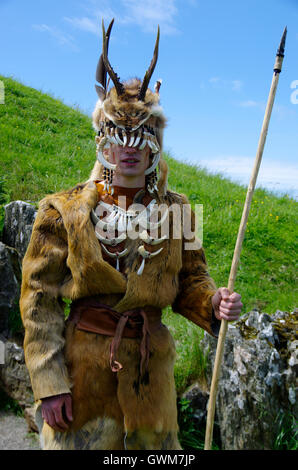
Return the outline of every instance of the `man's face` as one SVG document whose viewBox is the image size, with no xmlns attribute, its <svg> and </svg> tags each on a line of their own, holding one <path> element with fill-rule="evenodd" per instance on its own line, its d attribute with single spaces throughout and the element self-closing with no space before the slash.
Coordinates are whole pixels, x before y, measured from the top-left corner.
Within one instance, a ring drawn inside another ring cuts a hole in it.
<svg viewBox="0 0 298 470">
<path fill-rule="evenodd" d="M 149 167 L 149 163 L 150 149 L 148 145 L 142 150 L 137 147 L 124 147 L 117 145 L 112 144 L 109 150 L 109 159 L 110 163 L 118 164 L 117 165 L 116 173 L 120 175 L 127 176 L 140 176 L 144 175 L 145 170 Z"/>
</svg>

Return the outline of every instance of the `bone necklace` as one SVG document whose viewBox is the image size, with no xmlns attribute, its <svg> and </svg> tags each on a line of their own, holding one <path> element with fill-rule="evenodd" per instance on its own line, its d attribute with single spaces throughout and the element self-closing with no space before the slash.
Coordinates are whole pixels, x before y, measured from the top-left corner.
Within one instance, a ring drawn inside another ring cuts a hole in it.
<svg viewBox="0 0 298 470">
<path fill-rule="evenodd" d="M 151 222 L 150 219 L 157 213 L 154 207 L 156 201 L 154 198 L 142 211 L 131 209 L 125 210 L 115 204 L 110 204 L 100 201 L 95 210 L 91 209 L 91 219 L 95 227 L 95 236 L 99 239 L 101 246 L 106 254 L 113 258 L 116 258 L 116 268 L 119 272 L 119 259 L 129 253 L 127 248 L 121 251 L 111 252 L 108 250 L 107 246 L 115 247 L 124 241 L 129 233 L 133 230 L 138 234 L 138 238 L 145 243 L 153 246 L 159 244 L 167 238 L 167 234 L 159 238 L 154 238 L 150 237 L 147 230 L 156 230 L 165 222 L 168 216 L 168 211 L 167 209 L 158 222 Z M 138 246 L 138 253 L 143 257 L 142 262 L 137 272 L 138 276 L 142 274 L 145 266 L 145 260 L 157 256 L 163 249 L 163 247 L 153 252 L 146 250 L 144 245 Z M 142 188 L 134 197 L 133 203 L 138 203 L 143 197 L 145 192 Z M 120 234 L 119 236 L 110 238 L 105 237 L 110 233 L 115 233 L 116 229 Z M 106 217 L 100 219 L 99 215 L 105 212 L 109 212 Z M 144 230 L 136 231 L 137 225 Z"/>
</svg>

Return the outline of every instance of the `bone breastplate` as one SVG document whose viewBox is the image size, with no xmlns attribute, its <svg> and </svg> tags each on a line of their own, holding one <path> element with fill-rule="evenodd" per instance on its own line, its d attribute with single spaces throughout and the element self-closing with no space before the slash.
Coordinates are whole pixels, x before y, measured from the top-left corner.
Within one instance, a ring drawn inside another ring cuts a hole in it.
<svg viewBox="0 0 298 470">
<path fill-rule="evenodd" d="M 113 196 L 110 194 L 104 194 L 103 188 L 99 181 L 95 181 L 99 190 L 100 195 L 100 199 L 95 209 L 91 210 L 91 219 L 94 225 L 96 235 L 102 248 L 103 257 L 113 265 L 116 263 L 115 269 L 120 270 L 120 260 L 129 254 L 129 250 L 127 240 L 129 238 L 133 239 L 139 245 L 137 253 L 140 257 L 140 264 L 137 274 L 141 275 L 143 271 L 146 259 L 157 256 L 163 249 L 163 247 L 154 247 L 160 244 L 166 237 L 158 237 L 156 234 L 168 215 L 167 211 L 158 219 L 156 200 L 151 197 L 143 188 L 123 188 L 115 186 Z M 155 236 L 150 236 L 153 231 Z"/>
</svg>

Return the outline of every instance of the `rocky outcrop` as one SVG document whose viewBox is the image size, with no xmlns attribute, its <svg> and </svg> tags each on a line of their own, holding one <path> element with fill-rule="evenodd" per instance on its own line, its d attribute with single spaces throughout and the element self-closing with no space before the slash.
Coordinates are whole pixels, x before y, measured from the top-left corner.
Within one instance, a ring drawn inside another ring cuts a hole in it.
<svg viewBox="0 0 298 470">
<path fill-rule="evenodd" d="M 36 214 L 36 208 L 28 203 L 21 201 L 14 201 L 4 206 L 5 210 L 4 226 L 2 236 L 2 240 L 0 243 L 0 333 L 8 338 L 15 326 L 18 330 L 21 324 L 19 310 L 19 302 L 21 279 L 21 268 L 22 260 L 30 240 L 32 229 Z"/>
<path fill-rule="evenodd" d="M 262 449 L 273 449 L 275 441 L 280 431 L 280 423 L 283 417 L 290 416 L 298 416 L 297 375 L 298 361 L 298 332 L 297 328 L 298 320 L 298 309 L 291 313 L 277 311 L 273 316 L 255 310 L 245 315 L 236 323 L 229 326 L 225 343 L 224 355 L 218 389 L 216 407 L 216 418 L 219 424 L 222 448 L 231 450 Z M 209 351 L 210 362 L 207 377 L 211 380 L 216 348 L 216 340 L 208 335 L 204 336 L 203 345 L 205 352 Z"/>
<path fill-rule="evenodd" d="M 0 364 L 0 385 L 7 395 L 17 401 L 22 408 L 31 407 L 34 403 L 29 374 L 25 364 L 23 348 L 15 343 L 1 336 L 0 339 L 4 345 L 5 353 L 4 358 L 5 356 L 4 364 Z"/>
<path fill-rule="evenodd" d="M 23 258 L 30 240 L 33 225 L 36 215 L 36 208 L 32 205 L 23 201 L 13 201 L 5 206 L 5 215 L 3 232 L 2 237 L 2 242 L 7 245 L 16 249 L 21 257 Z"/>
<path fill-rule="evenodd" d="M 32 229 L 36 214 L 36 210 L 34 206 L 22 201 L 15 201 L 5 206 L 5 212 L 4 227 L 2 237 L 0 244 L 0 344 L 1 348 L 0 367 L 0 386 L 10 398 L 14 399 L 24 410 L 24 413 L 31 430 L 36 430 L 32 416 L 32 406 L 34 402 L 30 379 L 24 359 L 22 329 L 19 308 L 19 303 L 21 280 L 21 267 L 23 258 L 30 240 Z"/>
<path fill-rule="evenodd" d="M 21 277 L 21 261 L 18 253 L 16 249 L 8 246 L 0 242 L 0 332 L 7 337 L 9 336 L 9 317 L 19 311 L 18 305 L 19 301 Z"/>
</svg>

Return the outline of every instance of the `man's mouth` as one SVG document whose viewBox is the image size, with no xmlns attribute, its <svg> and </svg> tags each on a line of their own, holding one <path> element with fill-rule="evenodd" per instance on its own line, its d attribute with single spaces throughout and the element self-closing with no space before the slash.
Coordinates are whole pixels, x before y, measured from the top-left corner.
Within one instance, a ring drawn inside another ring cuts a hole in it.
<svg viewBox="0 0 298 470">
<path fill-rule="evenodd" d="M 121 159 L 121 162 L 127 165 L 133 165 L 137 164 L 140 160 L 136 154 L 138 153 L 136 149 L 126 148 L 125 150 L 126 155 L 125 156 L 123 155 L 124 158 Z"/>
<path fill-rule="evenodd" d="M 138 159 L 131 157 L 127 158 L 126 158 L 122 160 L 121 161 L 121 162 L 128 166 L 132 166 L 136 165 L 139 161 Z"/>
</svg>

